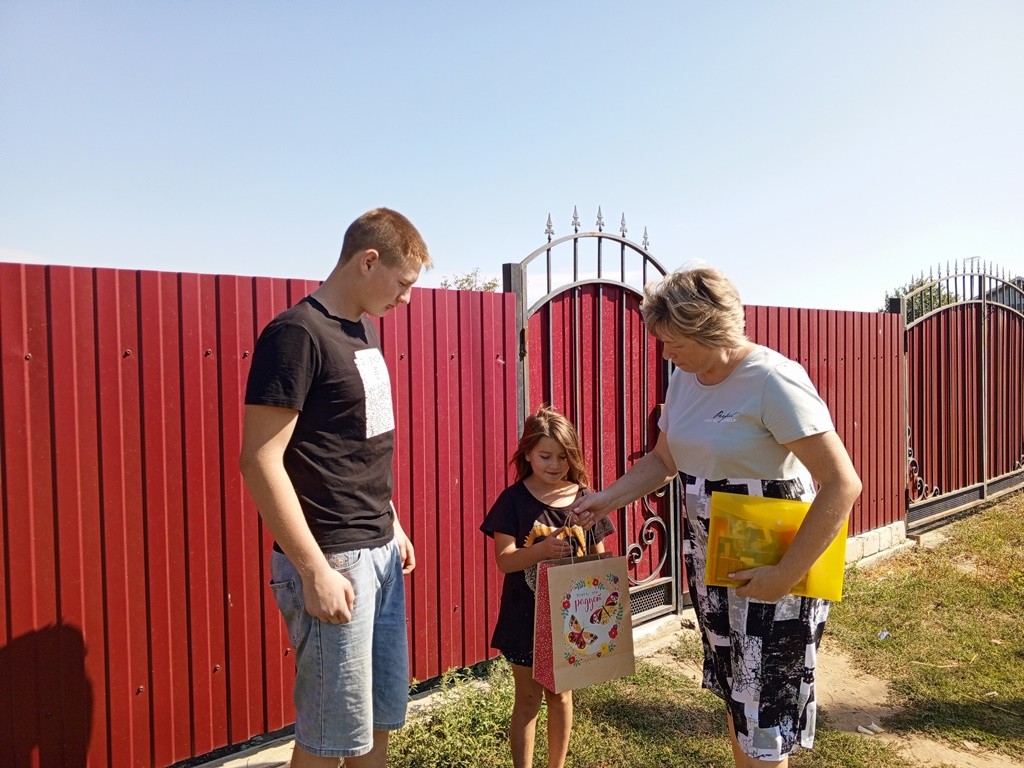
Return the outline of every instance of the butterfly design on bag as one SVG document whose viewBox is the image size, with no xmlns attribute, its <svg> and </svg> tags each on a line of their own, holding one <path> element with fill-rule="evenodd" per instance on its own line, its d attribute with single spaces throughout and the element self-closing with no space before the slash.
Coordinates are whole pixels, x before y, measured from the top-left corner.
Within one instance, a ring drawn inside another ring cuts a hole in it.
<svg viewBox="0 0 1024 768">
<path fill-rule="evenodd" d="M 571 631 L 566 636 L 569 642 L 581 650 L 585 649 L 589 645 L 595 642 L 599 637 L 595 634 L 584 630 L 575 615 L 570 615 L 570 622 Z"/>
<path fill-rule="evenodd" d="M 606 624 L 615 616 L 618 606 L 619 593 L 617 591 L 611 593 L 607 598 L 604 605 L 596 610 L 590 617 L 590 624 Z"/>
</svg>

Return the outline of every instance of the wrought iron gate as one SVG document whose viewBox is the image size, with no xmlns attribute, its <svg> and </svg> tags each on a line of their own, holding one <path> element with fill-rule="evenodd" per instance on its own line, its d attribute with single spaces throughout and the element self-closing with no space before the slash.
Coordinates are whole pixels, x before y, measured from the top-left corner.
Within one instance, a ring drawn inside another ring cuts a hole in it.
<svg viewBox="0 0 1024 768">
<path fill-rule="evenodd" d="M 906 294 L 889 300 L 889 312 L 901 312 L 905 325 L 904 359 L 907 371 L 904 401 L 907 412 L 907 525 L 918 529 L 994 497 L 1024 486 L 1024 277 L 1013 277 L 989 264 L 977 264 L 973 258 L 914 280 Z"/>
<path fill-rule="evenodd" d="M 527 414 L 546 402 L 566 414 L 578 428 L 595 487 L 606 487 L 653 446 L 657 436 L 657 412 L 667 384 L 668 364 L 662 359 L 660 347 L 645 331 L 639 312 L 643 283 L 666 272 L 647 251 L 648 241 L 645 229 L 642 246 L 628 240 L 624 214 L 617 235 L 605 232 L 603 217 L 599 208 L 595 231 L 581 232 L 579 216 L 574 208 L 571 234 L 555 239 L 550 215 L 546 227 L 547 243 L 516 264 L 504 264 L 504 289 L 517 295 L 517 328 L 519 336 L 518 413 L 520 431 Z M 676 482 L 662 490 L 628 506 L 622 516 L 612 514 L 618 533 L 608 550 L 627 555 L 630 566 L 631 600 L 635 623 L 679 610 L 684 592 L 679 541 L 679 498 Z"/>
</svg>

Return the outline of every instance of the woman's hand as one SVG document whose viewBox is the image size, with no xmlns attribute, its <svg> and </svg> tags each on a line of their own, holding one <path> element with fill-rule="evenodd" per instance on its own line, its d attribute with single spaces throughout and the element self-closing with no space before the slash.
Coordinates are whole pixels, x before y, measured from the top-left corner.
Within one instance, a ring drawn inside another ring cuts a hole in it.
<svg viewBox="0 0 1024 768">
<path fill-rule="evenodd" d="M 605 492 L 591 492 L 581 497 L 570 507 L 568 521 L 568 525 L 579 525 L 585 530 L 589 530 L 601 519 L 607 516 L 613 509 Z"/>
<path fill-rule="evenodd" d="M 782 572 L 775 566 L 762 566 L 729 574 L 729 578 L 745 582 L 742 586 L 736 587 L 736 596 L 767 602 L 777 602 L 787 595 L 794 586 Z"/>
</svg>

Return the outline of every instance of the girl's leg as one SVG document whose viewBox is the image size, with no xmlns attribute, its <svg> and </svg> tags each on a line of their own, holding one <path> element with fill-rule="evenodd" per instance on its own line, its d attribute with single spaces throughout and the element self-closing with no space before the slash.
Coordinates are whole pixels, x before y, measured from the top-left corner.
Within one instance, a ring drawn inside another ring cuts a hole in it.
<svg viewBox="0 0 1024 768">
<path fill-rule="evenodd" d="M 532 678 L 532 668 L 510 663 L 515 685 L 515 697 L 510 726 L 510 743 L 514 768 L 531 768 L 533 761 L 536 725 L 544 688 Z"/>
<path fill-rule="evenodd" d="M 548 747 L 548 768 L 563 768 L 567 754 L 573 722 L 573 705 L 572 692 L 568 691 L 558 694 L 544 690 L 548 711 L 547 725 Z"/>
<path fill-rule="evenodd" d="M 788 768 L 788 755 L 784 756 L 781 761 L 762 761 L 751 757 L 744 753 L 738 742 L 732 716 L 727 713 L 729 729 L 730 741 L 735 763 L 737 768 Z"/>
</svg>

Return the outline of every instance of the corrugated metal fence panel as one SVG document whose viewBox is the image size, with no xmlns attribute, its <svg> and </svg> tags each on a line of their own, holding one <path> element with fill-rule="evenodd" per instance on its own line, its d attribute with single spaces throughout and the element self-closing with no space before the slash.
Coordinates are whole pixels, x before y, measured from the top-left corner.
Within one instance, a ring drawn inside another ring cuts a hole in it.
<svg viewBox="0 0 1024 768">
<path fill-rule="evenodd" d="M 909 434 L 910 450 L 919 467 L 919 474 L 926 492 L 937 488 L 943 493 L 980 484 L 984 477 L 980 451 L 981 437 L 980 348 L 978 336 L 982 308 L 975 304 L 957 304 L 907 330 L 907 364 L 911 374 L 908 389 Z"/>
<path fill-rule="evenodd" d="M 747 335 L 754 341 L 772 348 L 803 365 L 831 412 L 837 432 L 843 441 L 863 482 L 864 489 L 851 514 L 850 533 L 854 534 L 903 520 L 905 499 L 904 448 L 905 419 L 902 407 L 903 375 L 901 360 L 902 330 L 898 315 L 759 306 L 747 306 Z"/>
<path fill-rule="evenodd" d="M 215 276 L 180 275 L 181 378 L 182 382 L 183 486 L 187 513 L 186 540 L 186 598 L 189 609 L 190 684 L 191 722 L 195 752 L 202 754 L 228 742 L 227 646 L 224 632 L 210 630 L 221 623 L 225 601 L 225 536 L 221 502 L 221 443 L 218 396 L 220 384 L 216 357 L 204 354 L 206 349 L 213 349 L 217 338 L 217 290 Z"/>
<path fill-rule="evenodd" d="M 410 649 L 414 679 L 430 679 L 451 668 L 468 666 L 493 656 L 489 646 L 502 579 L 489 553 L 490 541 L 478 529 L 485 512 L 507 483 L 505 465 L 517 442 L 514 300 L 511 295 L 424 289 L 416 291 L 411 306 L 395 310 L 382 325 L 383 354 L 392 370 L 397 419 L 395 501 L 416 547 L 417 566 L 410 581 Z"/>
<path fill-rule="evenodd" d="M 0 264 L 0 386 L 3 514 L 0 687 L 6 718 L 0 718 L 0 759 L 14 764 L 71 764 L 118 765 L 165 765 L 282 726 L 291 720 L 291 650 L 266 585 L 267 540 L 234 468 L 240 442 L 242 389 L 255 336 L 270 318 L 316 286 L 316 282 L 43 267 Z M 516 441 L 514 304 L 511 296 L 417 290 L 412 307 L 395 312 L 381 324 L 385 357 L 393 373 L 397 417 L 396 504 L 417 545 L 419 566 L 411 580 L 410 631 L 414 675 L 421 680 L 487 658 L 501 579 L 477 526 L 484 511 L 508 481 L 504 464 Z M 855 531 L 901 518 L 901 417 L 890 415 L 902 387 L 894 316 L 751 308 L 751 334 L 805 364 L 832 410 L 865 482 L 865 494 L 855 513 Z M 656 346 L 643 341 L 635 298 L 617 299 L 592 287 L 557 303 L 530 326 L 530 345 L 559 361 L 546 383 L 531 375 L 531 399 L 586 413 L 580 429 L 589 445 L 616 437 L 619 458 L 594 470 L 595 482 L 606 483 L 650 446 L 663 389 Z M 623 382 L 626 413 L 601 407 L 616 400 L 613 371 L 629 363 L 637 373 Z M 1020 373 L 997 393 L 1009 420 Z M 584 353 L 578 375 L 568 364 L 578 348 Z M 1014 446 L 999 444 L 991 452 L 1002 462 Z"/>
<path fill-rule="evenodd" d="M 990 304 L 987 320 L 988 388 L 988 478 L 996 478 L 1024 468 L 1024 317 L 999 304 Z"/>
<path fill-rule="evenodd" d="M 272 316 L 316 287 L 317 282 L 0 264 L 0 564 L 0 765 L 166 765 L 285 726 L 292 720 L 291 687 L 294 672 L 288 639 L 266 584 L 270 543 L 237 473 L 244 382 L 256 335 Z M 516 435 L 514 300 L 506 295 L 417 290 L 412 307 L 384 320 L 385 357 L 396 381 L 396 501 L 417 542 L 420 566 L 413 578 L 413 675 L 422 679 L 485 659 L 501 581 L 476 525 L 505 482 L 504 465 Z"/>
</svg>

